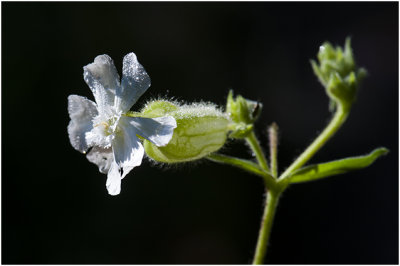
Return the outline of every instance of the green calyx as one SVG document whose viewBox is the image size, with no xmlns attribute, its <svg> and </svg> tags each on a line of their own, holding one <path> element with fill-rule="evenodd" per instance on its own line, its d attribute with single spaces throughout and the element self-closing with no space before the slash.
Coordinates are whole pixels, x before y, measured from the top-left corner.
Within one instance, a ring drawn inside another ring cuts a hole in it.
<svg viewBox="0 0 400 266">
<path fill-rule="evenodd" d="M 226 110 L 232 122 L 230 125 L 231 132 L 230 135 L 231 138 L 245 138 L 253 129 L 253 124 L 258 118 L 261 113 L 262 108 L 262 104 L 258 102 L 249 100 L 244 98 L 240 95 L 233 97 L 233 92 L 234 91 L 230 90 L 227 99 Z"/>
<path fill-rule="evenodd" d="M 167 145 L 162 147 L 158 147 L 149 141 L 144 139 L 144 145 L 145 151 L 149 157 L 158 162 L 169 163 L 176 163 L 196 160 L 206 156 L 218 150 L 225 144 L 227 137 L 229 120 L 224 113 L 217 109 L 214 105 L 202 103 L 197 103 L 189 105 L 181 105 L 166 101 L 152 101 L 141 111 L 142 115 L 149 117 L 170 116 L 174 117 L 177 123 L 177 127 L 174 131 L 173 137 Z"/>
<path fill-rule="evenodd" d="M 315 74 L 325 88 L 328 95 L 331 99 L 331 108 L 340 105 L 345 109 L 349 109 L 355 100 L 357 93 L 357 88 L 362 79 L 366 76 L 366 69 L 356 67 L 355 61 L 351 47 L 351 43 L 350 38 L 347 38 L 345 44 L 344 49 L 341 47 L 334 48 L 328 41 L 321 45 L 317 56 L 318 58 L 319 66 L 315 60 L 311 60 L 311 64 Z"/>
</svg>

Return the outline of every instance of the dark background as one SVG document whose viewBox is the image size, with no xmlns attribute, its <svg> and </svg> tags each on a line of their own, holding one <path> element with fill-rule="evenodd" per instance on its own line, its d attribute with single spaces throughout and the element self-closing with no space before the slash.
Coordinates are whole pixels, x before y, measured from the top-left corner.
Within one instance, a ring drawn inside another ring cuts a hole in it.
<svg viewBox="0 0 400 266">
<path fill-rule="evenodd" d="M 175 3 L 18 3 L 2 2 L 2 263 L 99 264 L 209 264 L 245 264 L 251 262 L 262 212 L 263 184 L 259 178 L 233 168 L 205 161 L 174 167 L 154 167 L 147 159 L 123 180 L 122 193 L 117 197 L 108 196 L 105 186 L 106 176 L 70 145 L 67 133 L 67 96 L 74 93 L 94 99 L 83 79 L 83 66 L 92 62 L 95 56 L 106 53 L 112 57 L 120 74 L 124 54 L 134 51 L 152 79 L 152 86 L 134 108 L 138 109 L 148 100 L 162 95 L 190 102 L 204 100 L 224 105 L 228 90 L 232 88 L 247 98 L 263 102 L 264 108 L 256 129 L 264 148 L 267 143 L 265 127 L 274 121 L 280 126 L 279 162 L 281 171 L 290 164 L 324 127 L 329 120 L 328 101 L 309 64 L 323 41 L 343 45 L 346 36 L 352 36 L 353 48 L 359 65 L 368 68 L 369 75 L 360 90 L 358 99 L 346 124 L 311 162 L 320 162 L 367 153 L 379 146 L 386 146 L 392 152 L 366 169 L 312 183 L 294 185 L 287 190 L 279 205 L 266 261 L 270 263 L 347 263 L 398 263 L 398 3 L 260 3 L 215 3 L 205 2 Z M 248 158 L 241 142 L 230 142 L 222 152 Z"/>
</svg>

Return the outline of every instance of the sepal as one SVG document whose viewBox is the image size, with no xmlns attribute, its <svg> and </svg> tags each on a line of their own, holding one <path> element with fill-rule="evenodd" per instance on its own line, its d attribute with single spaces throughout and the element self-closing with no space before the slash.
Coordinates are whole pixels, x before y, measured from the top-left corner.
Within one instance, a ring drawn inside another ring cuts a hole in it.
<svg viewBox="0 0 400 266">
<path fill-rule="evenodd" d="M 174 117 L 177 123 L 173 136 L 167 145 L 163 147 L 158 147 L 149 141 L 144 140 L 144 146 L 146 154 L 155 161 L 166 163 L 176 163 L 196 160 L 204 157 L 220 149 L 225 143 L 227 139 L 227 134 L 229 130 L 229 120 L 227 116 L 213 105 L 202 103 L 198 103 L 187 105 L 181 105 L 166 101 L 154 101 L 149 103 L 142 111 L 142 115 L 147 117 L 156 116 L 164 116 L 166 115 Z"/>
</svg>

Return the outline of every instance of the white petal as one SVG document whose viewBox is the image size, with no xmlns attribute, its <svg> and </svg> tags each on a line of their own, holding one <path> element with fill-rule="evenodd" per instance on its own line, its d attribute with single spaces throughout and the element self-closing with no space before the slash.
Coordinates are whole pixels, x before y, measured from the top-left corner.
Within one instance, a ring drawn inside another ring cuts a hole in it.
<svg viewBox="0 0 400 266">
<path fill-rule="evenodd" d="M 87 84 L 92 91 L 99 109 L 99 113 L 110 114 L 110 107 L 113 106 L 116 89 L 120 86 L 119 76 L 115 67 L 112 59 L 107 55 L 100 55 L 95 58 L 94 62 L 84 67 L 84 79 Z"/>
<path fill-rule="evenodd" d="M 153 143 L 158 146 L 164 146 L 168 144 L 171 139 L 173 135 L 173 131 L 177 126 L 176 120 L 170 116 L 153 118 L 133 117 L 121 117 L 128 120 L 131 125 L 135 127 L 137 134 L 145 138 Z"/>
<path fill-rule="evenodd" d="M 119 170 L 119 168 L 115 161 L 111 164 L 111 167 L 109 171 L 107 176 L 106 187 L 108 191 L 109 194 L 114 196 L 120 194 L 121 188 L 121 178 L 122 180 Z"/>
<path fill-rule="evenodd" d="M 89 147 L 87 141 L 86 143 L 85 134 L 93 128 L 92 120 L 98 113 L 97 108 L 95 103 L 87 99 L 87 98 L 76 95 L 70 95 L 68 98 L 68 110 L 71 120 L 68 126 L 68 132 L 70 141 L 73 147 L 77 150 L 83 153 L 86 152 Z"/>
<path fill-rule="evenodd" d="M 136 135 L 135 129 L 129 124 L 125 125 L 121 124 L 119 132 L 115 134 L 115 137 L 112 141 L 112 147 L 114 155 L 115 160 L 119 167 L 119 170 L 122 170 L 121 178 L 123 178 L 135 167 L 140 165 L 142 161 L 144 154 L 144 149 L 140 141 Z"/>
<path fill-rule="evenodd" d="M 145 91 L 149 88 L 151 83 L 150 78 L 143 67 L 138 61 L 136 55 L 133 53 L 129 53 L 124 57 L 123 62 L 123 71 L 121 85 L 116 91 L 115 106 L 117 109 L 123 113 L 127 112 Z"/>
<path fill-rule="evenodd" d="M 104 174 L 108 173 L 112 163 L 114 160 L 114 156 L 111 148 L 103 148 L 96 146 L 91 149 L 91 150 L 86 156 L 89 161 L 95 164 L 99 167 L 99 171 Z"/>
</svg>

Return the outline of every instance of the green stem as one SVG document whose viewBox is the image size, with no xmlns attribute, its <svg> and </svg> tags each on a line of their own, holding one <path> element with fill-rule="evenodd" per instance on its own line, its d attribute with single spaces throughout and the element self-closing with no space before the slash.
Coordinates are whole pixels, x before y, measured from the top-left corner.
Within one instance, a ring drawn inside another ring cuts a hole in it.
<svg viewBox="0 0 400 266">
<path fill-rule="evenodd" d="M 269 238 L 274 218 L 280 195 L 280 193 L 275 194 L 269 189 L 266 194 L 266 201 L 264 209 L 264 212 L 262 220 L 259 234 L 255 253 L 253 261 L 253 264 L 263 264 L 264 259 L 266 254 Z"/>
<path fill-rule="evenodd" d="M 269 135 L 270 159 L 270 165 L 271 173 L 276 179 L 278 176 L 278 167 L 277 156 L 278 136 L 278 127 L 276 123 L 274 123 L 269 127 L 268 131 Z"/>
<path fill-rule="evenodd" d="M 267 172 L 270 172 L 267 161 L 259 143 L 255 135 L 254 131 L 250 131 L 252 132 L 245 138 L 250 147 L 254 153 L 259 164 L 260 164 L 261 168 Z"/>
<path fill-rule="evenodd" d="M 347 109 L 344 110 L 342 106 L 338 105 L 334 116 L 330 122 L 327 126 L 323 131 L 305 151 L 290 165 L 281 176 L 280 179 L 283 179 L 290 175 L 292 172 L 298 169 L 308 162 L 308 161 L 337 131 L 340 127 L 345 121 L 350 111 Z"/>
<path fill-rule="evenodd" d="M 231 165 L 257 175 L 263 177 L 267 187 L 271 189 L 275 187 L 276 185 L 276 180 L 267 172 L 260 168 L 260 166 L 250 161 L 236 158 L 234 157 L 214 153 L 207 156 L 206 158 L 214 162 L 220 163 L 227 164 Z"/>
</svg>

